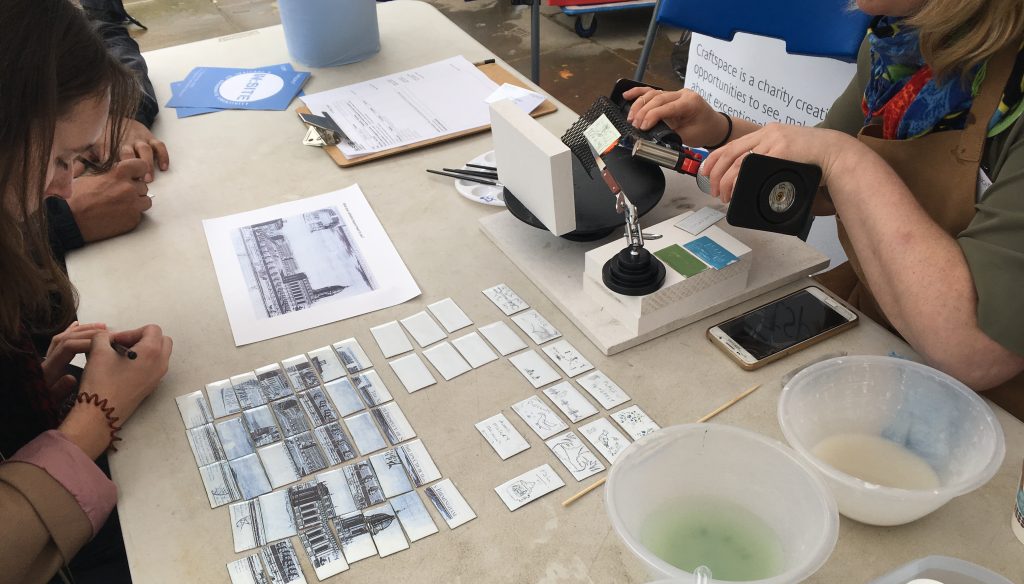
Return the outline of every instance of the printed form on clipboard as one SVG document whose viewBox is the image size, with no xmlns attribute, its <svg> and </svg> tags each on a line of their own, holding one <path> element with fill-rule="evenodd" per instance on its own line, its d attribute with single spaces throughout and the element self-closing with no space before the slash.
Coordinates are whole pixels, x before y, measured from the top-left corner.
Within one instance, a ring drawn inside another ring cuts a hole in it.
<svg viewBox="0 0 1024 584">
<path fill-rule="evenodd" d="M 329 113 L 347 138 L 337 145 L 342 153 L 350 159 L 488 125 L 489 112 L 486 100 L 499 86 L 461 55 L 421 67 L 327 91 L 304 96 L 302 100 L 313 113 Z"/>
</svg>

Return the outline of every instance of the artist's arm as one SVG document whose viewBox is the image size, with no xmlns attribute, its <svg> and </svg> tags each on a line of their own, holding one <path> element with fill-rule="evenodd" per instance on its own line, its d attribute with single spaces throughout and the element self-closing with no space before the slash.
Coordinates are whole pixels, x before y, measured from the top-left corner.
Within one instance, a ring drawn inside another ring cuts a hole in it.
<svg viewBox="0 0 1024 584">
<path fill-rule="evenodd" d="M 958 242 L 933 222 L 889 165 L 866 146 L 842 132 L 773 124 L 758 132 L 742 137 L 711 155 L 707 165 L 714 195 L 730 200 L 741 160 L 748 151 L 822 166 L 824 182 L 865 272 L 866 283 L 891 323 L 928 362 L 979 391 L 992 388 L 1024 371 L 1024 358 L 993 339 L 979 326 L 977 293 L 968 262 Z M 1021 320 L 1011 305 L 1001 308 L 1007 320 Z"/>
</svg>

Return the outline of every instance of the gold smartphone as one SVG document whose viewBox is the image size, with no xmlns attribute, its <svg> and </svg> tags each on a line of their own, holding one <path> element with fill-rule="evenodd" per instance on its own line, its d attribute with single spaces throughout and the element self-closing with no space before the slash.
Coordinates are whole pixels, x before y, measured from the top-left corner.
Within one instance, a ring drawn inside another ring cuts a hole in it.
<svg viewBox="0 0 1024 584">
<path fill-rule="evenodd" d="M 709 340 L 737 362 L 744 369 L 753 370 L 855 326 L 858 321 L 858 315 L 842 301 L 833 297 L 817 286 L 810 286 L 773 301 L 712 327 L 707 330 Z"/>
</svg>

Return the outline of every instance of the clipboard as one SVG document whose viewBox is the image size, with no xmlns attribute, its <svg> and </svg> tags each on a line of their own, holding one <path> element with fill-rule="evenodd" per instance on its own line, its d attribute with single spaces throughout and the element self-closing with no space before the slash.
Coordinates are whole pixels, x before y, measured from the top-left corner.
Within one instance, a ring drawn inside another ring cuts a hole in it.
<svg viewBox="0 0 1024 584">
<path fill-rule="evenodd" d="M 456 139 L 491 129 L 489 125 L 477 127 L 411 144 L 376 152 L 353 159 L 347 159 L 337 146 L 326 146 L 322 148 L 339 167 L 348 167 L 413 150 Z M 478 65 L 479 69 L 499 86 L 506 83 L 529 89 L 521 80 L 500 64 L 492 62 Z M 550 99 L 546 99 L 530 113 L 531 117 L 539 117 L 557 111 L 557 107 Z M 295 109 L 297 114 L 308 114 L 313 113 L 304 105 Z"/>
</svg>

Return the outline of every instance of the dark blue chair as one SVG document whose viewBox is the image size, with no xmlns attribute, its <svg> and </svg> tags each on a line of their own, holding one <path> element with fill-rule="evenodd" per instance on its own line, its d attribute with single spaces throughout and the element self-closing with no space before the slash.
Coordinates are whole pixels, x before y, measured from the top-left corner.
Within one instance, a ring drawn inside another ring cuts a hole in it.
<svg viewBox="0 0 1024 584">
<path fill-rule="evenodd" d="M 857 9 L 851 9 L 849 0 L 789 0 L 778 2 L 767 0 L 659 0 L 655 8 L 635 76 L 642 81 L 659 23 L 663 23 L 701 34 L 729 41 L 739 32 L 780 39 L 786 42 L 787 52 L 793 54 L 828 57 L 854 63 L 871 17 Z"/>
</svg>

